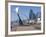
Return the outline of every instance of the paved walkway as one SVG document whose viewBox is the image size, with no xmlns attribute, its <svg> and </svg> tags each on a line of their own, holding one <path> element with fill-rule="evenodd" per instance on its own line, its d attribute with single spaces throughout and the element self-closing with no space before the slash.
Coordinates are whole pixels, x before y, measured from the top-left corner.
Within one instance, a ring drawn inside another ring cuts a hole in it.
<svg viewBox="0 0 46 37">
<path fill-rule="evenodd" d="M 40 30 L 41 26 L 40 24 L 32 24 L 34 25 L 24 26 L 15 26 L 11 29 L 14 31 L 23 31 L 34 30 Z"/>
</svg>

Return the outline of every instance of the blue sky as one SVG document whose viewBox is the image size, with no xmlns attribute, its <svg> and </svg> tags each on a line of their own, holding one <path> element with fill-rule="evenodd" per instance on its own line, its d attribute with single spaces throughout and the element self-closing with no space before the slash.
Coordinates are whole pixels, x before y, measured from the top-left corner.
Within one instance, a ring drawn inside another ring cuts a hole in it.
<svg viewBox="0 0 46 37">
<path fill-rule="evenodd" d="M 31 8 L 36 15 L 37 12 L 41 12 L 41 7 L 33 6 L 21 6 L 11 5 L 11 21 L 14 21 L 19 20 L 15 9 L 18 7 L 20 8 L 18 9 L 19 11 L 18 10 L 19 15 L 22 20 L 25 19 L 29 18 L 29 13 Z"/>
</svg>

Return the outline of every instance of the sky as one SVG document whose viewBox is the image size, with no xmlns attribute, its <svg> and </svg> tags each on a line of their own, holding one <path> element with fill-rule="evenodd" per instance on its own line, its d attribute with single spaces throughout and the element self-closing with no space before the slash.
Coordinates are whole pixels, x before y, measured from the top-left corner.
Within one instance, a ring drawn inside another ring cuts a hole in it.
<svg viewBox="0 0 46 37">
<path fill-rule="evenodd" d="M 29 17 L 29 14 L 31 8 L 36 15 L 38 13 L 36 12 L 41 12 L 41 7 L 35 6 L 21 6 L 11 5 L 11 21 L 14 21 L 19 20 L 17 13 L 18 12 L 21 19 L 22 20 L 30 18 Z M 18 8 L 18 11 L 15 10 Z"/>
</svg>

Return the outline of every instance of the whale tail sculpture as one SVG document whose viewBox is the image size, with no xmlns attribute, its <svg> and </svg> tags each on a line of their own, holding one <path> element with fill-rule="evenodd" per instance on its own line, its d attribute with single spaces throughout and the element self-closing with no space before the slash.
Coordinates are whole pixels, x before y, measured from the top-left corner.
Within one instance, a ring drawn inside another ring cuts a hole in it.
<svg viewBox="0 0 46 37">
<path fill-rule="evenodd" d="M 29 19 L 32 20 L 36 19 L 36 15 L 34 14 L 32 9 L 31 8 L 29 15 Z"/>
</svg>

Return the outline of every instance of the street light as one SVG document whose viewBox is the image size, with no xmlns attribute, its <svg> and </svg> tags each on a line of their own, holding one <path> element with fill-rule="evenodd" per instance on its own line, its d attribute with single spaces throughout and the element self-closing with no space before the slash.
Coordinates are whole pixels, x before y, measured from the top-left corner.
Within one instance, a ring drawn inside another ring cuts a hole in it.
<svg viewBox="0 0 46 37">
<path fill-rule="evenodd" d="M 19 12 L 19 7 L 16 7 L 16 12 L 18 16 L 19 20 L 19 24 L 22 25 L 23 25 L 23 23 L 19 15 L 19 14 L 18 10 Z"/>
<path fill-rule="evenodd" d="M 19 11 L 19 7 L 16 7 L 16 11 L 17 15 L 19 14 L 18 11 Z"/>
</svg>

